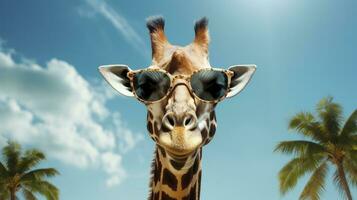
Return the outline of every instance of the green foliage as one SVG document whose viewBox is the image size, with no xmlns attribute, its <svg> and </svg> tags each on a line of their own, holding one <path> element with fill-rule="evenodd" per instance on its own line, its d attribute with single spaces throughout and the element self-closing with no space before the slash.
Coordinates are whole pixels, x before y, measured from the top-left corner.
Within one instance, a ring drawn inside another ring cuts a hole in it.
<svg viewBox="0 0 357 200">
<path fill-rule="evenodd" d="M 21 163 L 20 161 L 18 168 L 19 167 L 18 171 L 20 172 L 24 172 L 32 168 L 37 166 L 41 161 L 45 160 L 45 155 L 40 151 L 36 149 L 30 149 L 32 150 L 27 150 L 24 155 L 21 159 Z"/>
<path fill-rule="evenodd" d="M 353 150 L 349 152 L 348 153 L 344 161 L 343 165 L 345 169 L 346 173 L 347 174 L 351 184 L 355 186 L 357 186 L 357 150 Z"/>
<path fill-rule="evenodd" d="M 354 186 L 357 186 L 357 110 L 355 110 L 343 125 L 342 108 L 339 104 L 333 102 L 333 97 L 328 97 L 323 99 L 317 104 L 316 109 L 317 117 L 313 114 L 309 112 L 301 112 L 292 117 L 289 123 L 289 129 L 293 130 L 312 141 L 305 140 L 283 141 L 277 144 L 274 151 L 294 156 L 294 158 L 290 161 L 280 170 L 279 175 L 280 191 L 283 195 L 297 185 L 297 180 L 307 173 L 313 173 L 305 186 L 300 196 L 300 199 L 306 199 L 319 200 L 322 192 L 323 192 L 329 164 L 336 168 L 336 172 L 334 178 L 335 185 L 339 188 L 348 199 L 352 199 L 349 187 L 349 183 Z"/>
<path fill-rule="evenodd" d="M 43 196 L 48 200 L 59 200 L 59 192 L 57 188 L 52 184 L 45 179 L 53 177 L 59 174 L 57 170 L 53 168 L 49 168 L 33 169 L 35 167 L 42 161 L 45 160 L 45 155 L 41 151 L 34 149 L 28 150 L 23 153 L 20 145 L 14 142 L 8 142 L 8 145 L 4 147 L 2 153 L 4 162 L 0 162 L 0 199 L 10 199 L 12 194 L 16 195 L 15 192 L 20 191 L 25 200 L 37 200 L 35 194 L 39 194 Z M 15 195 L 14 198 L 18 199 Z"/>
<path fill-rule="evenodd" d="M 322 162 L 318 168 L 316 169 L 315 170 L 311 176 L 308 182 L 305 186 L 299 198 L 301 200 L 306 200 L 310 199 L 312 200 L 316 200 L 320 199 L 321 192 L 324 190 L 324 186 L 327 173 L 328 169 L 328 165 L 327 162 Z"/>
<path fill-rule="evenodd" d="M 35 180 L 37 181 L 26 182 L 24 183 L 24 187 L 29 190 L 35 192 L 39 193 L 46 197 L 47 200 L 57 200 L 59 197 L 59 192 L 57 188 L 53 185 L 47 181 Z"/>
<path fill-rule="evenodd" d="M 34 193 L 29 190 L 25 188 L 22 190 L 23 195 L 26 200 L 37 200 L 36 195 L 35 197 Z"/>
<path fill-rule="evenodd" d="M 5 157 L 5 161 L 8 171 L 8 173 L 11 175 L 15 175 L 19 160 L 20 160 L 21 146 L 18 144 L 14 142 L 9 142 L 7 146 L 4 147 L 2 152 L 4 159 Z"/>
<path fill-rule="evenodd" d="M 347 120 L 341 132 L 341 135 L 344 136 L 356 136 L 357 134 L 357 110 L 355 110 L 350 116 Z"/>
<path fill-rule="evenodd" d="M 321 145 L 317 143 L 303 140 L 297 140 L 295 141 L 284 141 L 279 143 L 276 147 L 274 151 L 277 151 L 286 154 L 293 154 L 299 156 L 306 156 L 318 154 L 325 154 L 326 152 L 325 148 Z"/>
<path fill-rule="evenodd" d="M 290 120 L 289 127 L 289 129 L 296 130 L 298 134 L 299 133 L 312 139 L 317 142 L 321 142 L 323 143 L 327 141 L 327 135 L 323 132 L 323 128 L 320 122 L 316 121 L 315 117 L 311 113 L 307 112 L 301 112 L 297 114 Z"/>
<path fill-rule="evenodd" d="M 308 157 L 298 157 L 293 159 L 289 162 L 281 169 L 279 173 L 280 191 L 283 195 L 284 194 L 291 189 L 297 184 L 298 179 L 307 173 L 307 172 L 311 172 L 315 170 L 318 166 L 318 165 L 322 158 L 321 156 L 312 156 Z"/>
<path fill-rule="evenodd" d="M 323 99 L 317 104 L 317 112 L 322 122 L 324 130 L 331 136 L 336 136 L 339 132 L 342 120 L 342 109 L 340 105 L 336 103 L 333 102 L 333 98 L 332 97 L 328 97 Z"/>
</svg>

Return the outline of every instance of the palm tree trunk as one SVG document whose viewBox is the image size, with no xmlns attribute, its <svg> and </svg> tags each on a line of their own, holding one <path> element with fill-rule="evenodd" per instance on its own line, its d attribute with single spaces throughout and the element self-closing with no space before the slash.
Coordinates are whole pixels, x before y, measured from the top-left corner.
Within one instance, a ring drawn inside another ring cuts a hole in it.
<svg viewBox="0 0 357 200">
<path fill-rule="evenodd" d="M 16 189 L 11 188 L 10 191 L 10 200 L 16 200 Z"/>
<path fill-rule="evenodd" d="M 338 172 L 338 176 L 340 177 L 342 188 L 343 186 L 343 190 L 344 190 L 348 200 L 352 200 L 352 196 L 350 190 L 346 177 L 345 172 L 343 167 L 342 162 L 341 162 L 337 164 Z"/>
</svg>

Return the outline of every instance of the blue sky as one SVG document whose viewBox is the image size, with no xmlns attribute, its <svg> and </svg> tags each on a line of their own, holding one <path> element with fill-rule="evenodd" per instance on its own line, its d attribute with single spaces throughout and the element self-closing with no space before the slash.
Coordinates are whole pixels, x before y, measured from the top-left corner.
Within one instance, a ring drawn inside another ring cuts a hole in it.
<svg viewBox="0 0 357 200">
<path fill-rule="evenodd" d="M 185 45 L 193 40 L 193 21 L 203 16 L 208 16 L 211 37 L 210 56 L 211 66 L 226 67 L 235 64 L 251 63 L 258 65 L 258 70 L 247 88 L 237 97 L 222 102 L 217 108 L 218 129 L 214 140 L 204 149 L 202 189 L 202 199 L 209 200 L 222 199 L 237 199 L 256 200 L 297 199 L 308 177 L 301 180 L 296 188 L 283 197 L 278 194 L 277 172 L 290 158 L 272 152 L 278 141 L 301 138 L 287 131 L 288 120 L 294 113 L 304 110 L 313 110 L 320 99 L 328 95 L 334 96 L 336 101 L 343 105 L 346 117 L 357 107 L 356 79 L 357 69 L 357 34 L 356 1 L 309 0 L 271 0 L 207 1 L 199 0 L 188 3 L 183 1 L 113 1 L 86 0 L 72 1 L 31 1 L 1 0 L 0 5 L 0 107 L 3 126 L 0 130 L 0 146 L 7 138 L 15 138 L 27 147 L 36 147 L 49 151 L 49 161 L 43 165 L 57 167 L 62 175 L 53 180 L 61 190 L 61 199 L 67 200 L 88 199 L 145 199 L 148 192 L 149 171 L 154 143 L 147 135 L 145 122 L 146 112 L 145 107 L 133 99 L 121 97 L 104 84 L 96 68 L 103 64 L 119 63 L 128 64 L 132 69 L 144 68 L 150 64 L 150 41 L 145 25 L 145 17 L 161 14 L 166 18 L 166 33 L 171 43 Z M 322 199 L 331 200 L 341 199 L 330 178 Z M 353 196 L 357 197 L 357 188 L 352 188 Z"/>
</svg>

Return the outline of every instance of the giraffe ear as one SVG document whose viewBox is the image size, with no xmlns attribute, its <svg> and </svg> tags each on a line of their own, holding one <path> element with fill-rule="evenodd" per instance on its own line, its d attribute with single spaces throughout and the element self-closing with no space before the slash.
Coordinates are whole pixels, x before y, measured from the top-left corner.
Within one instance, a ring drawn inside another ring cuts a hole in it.
<svg viewBox="0 0 357 200">
<path fill-rule="evenodd" d="M 236 95 L 241 91 L 243 90 L 250 80 L 256 69 L 256 65 L 235 65 L 230 67 L 229 66 L 229 70 L 234 72 L 234 74 L 232 78 L 231 77 L 230 89 L 229 93 L 227 95 L 228 98 Z"/>
<path fill-rule="evenodd" d="M 102 75 L 107 82 L 116 90 L 122 95 L 131 97 L 134 96 L 130 85 L 130 81 L 126 74 L 130 71 L 131 71 L 129 67 L 125 65 L 104 65 L 99 67 L 99 70 Z"/>
</svg>

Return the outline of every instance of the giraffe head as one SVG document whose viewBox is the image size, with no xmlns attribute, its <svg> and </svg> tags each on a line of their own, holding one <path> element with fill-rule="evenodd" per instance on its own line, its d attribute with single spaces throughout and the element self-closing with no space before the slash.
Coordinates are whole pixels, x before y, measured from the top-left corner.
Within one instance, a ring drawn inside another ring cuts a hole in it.
<svg viewBox="0 0 357 200">
<path fill-rule="evenodd" d="M 246 85 L 249 81 L 255 70 L 255 65 L 239 65 L 233 66 L 221 74 L 224 80 L 218 80 L 217 77 L 210 77 L 209 73 L 205 75 L 196 72 L 213 69 L 210 65 L 208 55 L 208 50 L 210 38 L 207 26 L 208 22 L 206 18 L 202 18 L 196 22 L 194 27 L 195 33 L 195 37 L 192 43 L 186 46 L 178 46 L 170 44 L 164 32 L 164 20 L 160 17 L 154 17 L 148 19 L 147 24 L 150 34 L 152 50 L 152 64 L 146 69 L 152 73 L 151 86 L 139 83 L 143 79 L 147 80 L 148 77 L 137 80 L 139 76 L 143 75 L 142 71 L 133 71 L 128 67 L 124 65 L 109 65 L 100 67 L 99 70 L 110 85 L 120 93 L 126 96 L 136 97 L 146 104 L 148 110 L 147 119 L 147 128 L 151 137 L 157 144 L 159 148 L 163 150 L 174 158 L 181 158 L 194 153 L 204 145 L 210 142 L 214 135 L 216 130 L 216 119 L 214 109 L 218 102 L 225 98 L 232 97 L 239 93 Z M 200 98 L 192 85 L 201 84 L 201 89 L 213 84 L 212 90 L 217 93 L 223 93 L 219 97 L 207 100 Z M 157 98 L 153 101 L 146 101 L 139 97 L 145 95 L 149 100 L 153 90 L 155 91 L 155 95 L 159 95 L 160 99 Z M 193 82 L 200 76 L 206 76 L 206 82 Z M 214 87 L 220 81 L 222 82 L 220 86 Z M 199 75 L 193 78 L 193 74 Z"/>
</svg>

